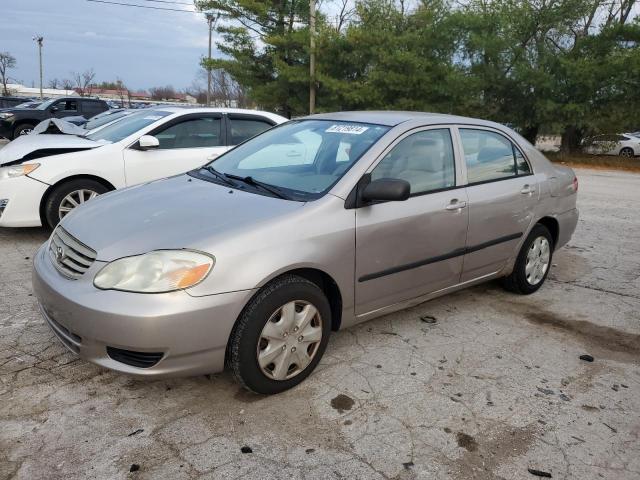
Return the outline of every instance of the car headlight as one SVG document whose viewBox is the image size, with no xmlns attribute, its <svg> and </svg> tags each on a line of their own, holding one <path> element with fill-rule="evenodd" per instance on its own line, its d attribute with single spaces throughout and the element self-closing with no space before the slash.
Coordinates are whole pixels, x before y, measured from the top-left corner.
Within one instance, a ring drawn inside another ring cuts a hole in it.
<svg viewBox="0 0 640 480">
<path fill-rule="evenodd" d="M 94 285 L 100 289 L 110 289 L 142 293 L 164 293 L 192 287 L 202 281 L 212 269 L 215 263 L 215 258 L 205 254 L 187 250 L 157 250 L 145 254 L 118 259 L 106 265 L 94 278 Z"/>
<path fill-rule="evenodd" d="M 5 119 L 5 120 L 10 118 L 14 116 L 14 114 L 12 113 L 6 112 L 2 112 L 4 113 L 0 113 L 0 119 Z"/>
<path fill-rule="evenodd" d="M 37 163 L 31 163 L 29 164 L 24 164 L 5 167 L 0 167 L 0 180 L 17 177 L 21 176 L 26 175 L 32 172 L 41 165 Z"/>
</svg>

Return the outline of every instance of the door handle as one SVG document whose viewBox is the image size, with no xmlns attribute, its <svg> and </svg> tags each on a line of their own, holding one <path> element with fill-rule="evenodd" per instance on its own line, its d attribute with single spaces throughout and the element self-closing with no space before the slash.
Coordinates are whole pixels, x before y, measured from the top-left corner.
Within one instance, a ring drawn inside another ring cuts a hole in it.
<svg viewBox="0 0 640 480">
<path fill-rule="evenodd" d="M 453 199 L 445 208 L 446 210 L 451 211 L 458 211 L 467 206 L 467 205 L 466 201 L 458 201 L 457 199 Z"/>
<path fill-rule="evenodd" d="M 524 194 L 531 194 L 535 193 L 535 188 L 531 187 L 531 186 L 527 184 L 522 188 L 521 193 Z"/>
</svg>

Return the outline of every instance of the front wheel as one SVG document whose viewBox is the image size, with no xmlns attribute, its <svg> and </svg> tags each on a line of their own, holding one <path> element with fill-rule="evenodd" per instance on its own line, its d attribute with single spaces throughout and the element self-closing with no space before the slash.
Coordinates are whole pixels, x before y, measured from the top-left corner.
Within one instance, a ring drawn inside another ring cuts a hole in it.
<svg viewBox="0 0 640 480">
<path fill-rule="evenodd" d="M 627 158 L 631 158 L 634 157 L 634 150 L 628 147 L 624 147 L 620 152 L 620 156 Z"/>
<path fill-rule="evenodd" d="M 33 130 L 34 126 L 29 124 L 23 124 L 21 125 L 20 125 L 15 129 L 13 139 L 17 138 L 20 136 L 26 135 L 30 134 Z"/>
<path fill-rule="evenodd" d="M 275 280 L 265 286 L 248 304 L 235 325 L 230 338 L 227 351 L 227 364 L 237 381 L 250 391 L 263 394 L 275 394 L 291 388 L 302 382 L 314 369 L 320 360 L 326 348 L 331 329 L 331 310 L 327 298 L 317 285 L 301 277 L 293 275 L 286 275 Z"/>
<path fill-rule="evenodd" d="M 553 240 L 549 231 L 544 225 L 536 224 L 523 244 L 517 258 L 512 273 L 503 279 L 503 286 L 508 290 L 516 293 L 528 295 L 535 292 L 542 286 L 548 274 L 551 264 L 553 249 Z"/>
<path fill-rule="evenodd" d="M 49 195 L 45 203 L 44 209 L 45 219 L 48 226 L 53 229 L 63 218 L 75 208 L 99 195 L 109 191 L 102 183 L 94 180 L 81 178 L 65 182 L 55 188 Z"/>
</svg>

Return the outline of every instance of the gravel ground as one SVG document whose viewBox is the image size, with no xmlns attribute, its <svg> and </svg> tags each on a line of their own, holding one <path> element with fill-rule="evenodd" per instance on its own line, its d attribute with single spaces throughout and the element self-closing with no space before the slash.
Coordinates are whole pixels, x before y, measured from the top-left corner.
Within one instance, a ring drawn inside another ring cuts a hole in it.
<svg viewBox="0 0 640 480">
<path fill-rule="evenodd" d="M 228 374 L 161 381 L 143 381 L 107 371 L 77 359 L 63 348 L 40 319 L 30 287 L 31 256 L 48 235 L 41 229 L 0 229 L 0 478 L 41 479 L 192 478 L 423 479 L 536 479 L 527 469 L 549 472 L 555 479 L 639 479 L 640 471 L 640 175 L 602 171 L 579 170 L 581 220 L 573 240 L 556 255 L 549 280 L 539 292 L 527 298 L 506 293 L 495 282 L 476 287 L 332 335 L 328 350 L 317 371 L 300 387 L 272 398 L 252 395 L 237 387 Z M 593 363 L 578 359 L 583 353 L 595 357 Z"/>
</svg>

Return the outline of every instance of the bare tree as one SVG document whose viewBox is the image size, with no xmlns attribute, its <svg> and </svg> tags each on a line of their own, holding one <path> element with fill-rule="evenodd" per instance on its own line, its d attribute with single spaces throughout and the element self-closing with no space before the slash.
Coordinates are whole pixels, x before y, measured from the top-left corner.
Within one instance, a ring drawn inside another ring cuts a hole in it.
<svg viewBox="0 0 640 480">
<path fill-rule="evenodd" d="M 173 86 L 169 85 L 163 87 L 154 87 L 149 89 L 150 96 L 154 100 L 170 100 L 176 98 L 176 91 Z"/>
<path fill-rule="evenodd" d="M 90 96 L 93 88 L 93 81 L 95 77 L 95 71 L 91 68 L 82 73 L 71 72 L 71 73 L 75 87 L 80 96 Z"/>
<path fill-rule="evenodd" d="M 121 106 L 124 107 L 125 103 L 125 97 L 128 102 L 128 106 L 131 107 L 131 103 L 130 99 L 131 99 L 129 90 L 121 79 L 117 77 L 116 83 L 118 95 L 120 99 Z"/>
<path fill-rule="evenodd" d="M 54 89 L 58 89 L 60 87 L 61 81 L 57 78 L 53 78 L 48 81 L 48 88 Z"/>
<path fill-rule="evenodd" d="M 17 63 L 15 57 L 8 52 L 0 52 L 0 80 L 2 84 L 3 88 L 3 94 L 8 95 L 7 85 L 9 81 L 8 70 L 15 67 Z"/>
<path fill-rule="evenodd" d="M 248 98 L 243 88 L 223 69 L 214 69 L 212 73 L 211 106 L 220 107 L 245 107 L 250 106 Z M 200 69 L 197 74 L 191 86 L 187 89 L 187 93 L 196 98 L 198 103 L 203 104 L 206 102 L 206 92 L 207 73 L 206 69 Z"/>
</svg>

